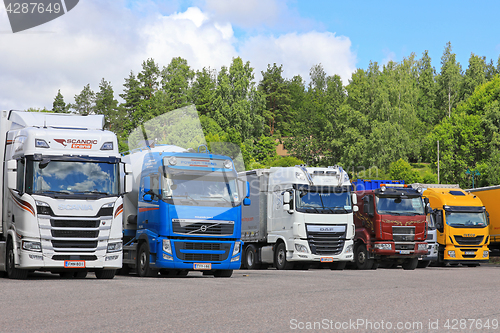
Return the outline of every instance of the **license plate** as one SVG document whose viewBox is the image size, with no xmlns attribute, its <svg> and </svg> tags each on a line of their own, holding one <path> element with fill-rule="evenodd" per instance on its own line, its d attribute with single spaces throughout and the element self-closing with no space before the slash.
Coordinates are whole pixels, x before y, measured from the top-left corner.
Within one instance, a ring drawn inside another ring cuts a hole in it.
<svg viewBox="0 0 500 333">
<path fill-rule="evenodd" d="M 410 254 L 410 250 L 400 250 L 400 252 L 399 250 L 400 254 Z"/>
<path fill-rule="evenodd" d="M 333 258 L 331 257 L 321 257 L 320 260 L 322 262 L 333 262 Z"/>
<path fill-rule="evenodd" d="M 64 262 L 64 267 L 67 268 L 84 268 L 86 267 L 86 263 L 85 261 L 73 260 L 68 260 Z"/>
<path fill-rule="evenodd" d="M 194 267 L 193 265 L 194 270 L 211 270 L 211 263 L 194 263 Z"/>
<path fill-rule="evenodd" d="M 467 255 L 475 255 L 475 252 L 473 251 L 465 251 L 464 254 Z"/>
</svg>

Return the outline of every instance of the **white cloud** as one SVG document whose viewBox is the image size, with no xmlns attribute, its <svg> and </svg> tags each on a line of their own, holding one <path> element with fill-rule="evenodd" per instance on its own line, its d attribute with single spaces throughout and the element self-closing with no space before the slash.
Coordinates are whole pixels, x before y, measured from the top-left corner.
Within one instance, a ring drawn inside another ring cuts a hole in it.
<svg viewBox="0 0 500 333">
<path fill-rule="evenodd" d="M 328 32 L 320 33 L 315 31 L 301 34 L 292 33 L 274 37 L 259 36 L 251 38 L 241 46 L 240 52 L 244 60 L 249 60 L 252 65 L 258 69 L 266 70 L 268 64 L 276 63 L 278 65 L 283 64 L 283 76 L 287 78 L 291 78 L 295 75 L 301 75 L 304 80 L 309 81 L 309 72 L 312 66 L 321 63 L 327 75 L 340 75 L 345 85 L 355 69 L 356 56 L 351 50 L 351 44 L 350 39 L 342 36 L 338 37 L 333 33 Z"/>
<path fill-rule="evenodd" d="M 167 66 L 174 56 L 185 58 L 192 69 L 210 68 L 219 70 L 221 66 L 230 66 L 232 58 L 240 56 L 255 68 L 257 81 L 260 77 L 260 71 L 265 71 L 269 63 L 283 64 L 285 78 L 290 78 L 299 73 L 307 81 L 312 66 L 321 62 L 328 75 L 339 74 L 345 83 L 355 68 L 355 55 L 351 50 L 350 39 L 327 32 L 288 33 L 272 37 L 254 32 L 254 36 L 244 40 L 236 40 L 232 26 L 269 24 L 287 12 L 284 1 L 222 2 L 218 0 L 207 0 L 203 11 L 194 6 L 184 11 L 161 16 L 159 7 L 153 1 L 139 2 L 129 7 L 131 1 L 119 0 L 110 1 L 82 0 L 72 11 L 44 25 L 16 34 L 11 34 L 5 9 L 0 10 L 0 93 L 0 109 L 52 108 L 53 100 L 60 88 L 66 103 L 74 103 L 74 97 L 88 83 L 95 92 L 102 78 L 110 81 L 114 89 L 116 99 L 122 91 L 124 80 L 132 70 L 136 74 L 140 71 L 142 62 L 151 57 L 161 66 Z M 239 52 L 235 46 L 239 44 Z"/>
<path fill-rule="evenodd" d="M 395 52 L 391 51 L 388 49 L 384 49 L 383 51 L 384 57 L 382 61 L 382 65 L 386 65 L 391 61 L 396 61 L 396 56 Z"/>
</svg>

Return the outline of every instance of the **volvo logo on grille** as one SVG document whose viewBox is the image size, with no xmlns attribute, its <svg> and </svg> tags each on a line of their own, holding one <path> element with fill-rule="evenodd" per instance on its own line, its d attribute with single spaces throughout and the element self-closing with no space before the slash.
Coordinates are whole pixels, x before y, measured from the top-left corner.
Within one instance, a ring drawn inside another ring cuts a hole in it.
<svg viewBox="0 0 500 333">
<path fill-rule="evenodd" d="M 206 232 L 207 228 L 207 226 L 203 225 L 200 227 L 200 231 L 202 232 Z"/>
</svg>

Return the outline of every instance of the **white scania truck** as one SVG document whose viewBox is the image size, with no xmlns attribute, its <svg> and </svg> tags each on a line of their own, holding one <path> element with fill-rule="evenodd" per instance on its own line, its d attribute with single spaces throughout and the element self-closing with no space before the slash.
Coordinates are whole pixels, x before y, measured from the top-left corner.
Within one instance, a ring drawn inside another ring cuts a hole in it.
<svg viewBox="0 0 500 333">
<path fill-rule="evenodd" d="M 0 192 L 0 210 L 2 214 L 2 222 L 0 226 L 0 272 L 6 271 L 8 278 L 25 279 L 30 271 L 47 271 L 59 274 L 63 277 L 85 278 L 88 271 L 94 271 L 97 278 L 111 279 L 122 265 L 122 216 L 123 208 L 121 192 L 125 192 L 129 186 L 120 182 L 121 170 L 129 171 L 129 166 L 121 168 L 116 136 L 112 132 L 103 130 L 104 118 L 101 114 L 85 116 L 17 111 L 0 111 L 0 144 L 2 185 Z"/>
<path fill-rule="evenodd" d="M 334 269 L 343 269 L 348 261 L 353 261 L 353 240 L 354 234 L 353 211 L 357 211 L 356 196 L 351 193 L 351 186 L 347 173 L 340 167 L 313 167 L 297 166 L 289 167 L 251 170 L 238 174 L 250 183 L 250 197 L 252 205 L 242 207 L 242 240 L 244 244 L 242 266 L 249 269 L 255 269 L 273 264 L 277 269 L 290 269 L 294 267 L 306 268 L 313 263 L 324 263 Z"/>
</svg>

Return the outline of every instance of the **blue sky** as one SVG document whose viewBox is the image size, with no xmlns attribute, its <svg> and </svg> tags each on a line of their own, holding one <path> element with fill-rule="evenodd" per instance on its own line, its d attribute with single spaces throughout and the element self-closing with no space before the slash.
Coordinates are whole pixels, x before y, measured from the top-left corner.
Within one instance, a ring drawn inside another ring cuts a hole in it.
<svg viewBox="0 0 500 333">
<path fill-rule="evenodd" d="M 414 52 L 419 59 L 427 49 L 438 74 L 441 66 L 440 62 L 446 43 L 450 41 L 463 70 L 467 69 L 471 52 L 497 63 L 500 52 L 500 24 L 497 17 L 500 10 L 500 1 L 357 1 L 253 0 L 241 1 L 219 0 L 116 0 L 110 1 L 84 0 L 64 16 L 22 33 L 12 34 L 4 7 L 0 2 L 0 109 L 50 108 L 59 88 L 69 104 L 87 83 L 96 92 L 102 78 L 112 83 L 117 98 L 122 91 L 124 80 L 132 70 L 136 75 L 141 69 L 141 63 L 152 57 L 161 67 L 167 66 L 173 57 L 184 57 L 195 71 L 207 67 L 217 71 L 223 66 L 229 66 L 233 58 L 239 56 L 253 66 L 256 82 L 269 63 L 283 64 L 283 76 L 288 79 L 300 74 L 307 82 L 311 66 L 321 63 L 328 75 L 340 75 L 344 84 L 348 84 L 351 74 L 358 68 L 366 69 L 372 60 L 382 65 L 391 60 L 398 62 Z"/>
</svg>

